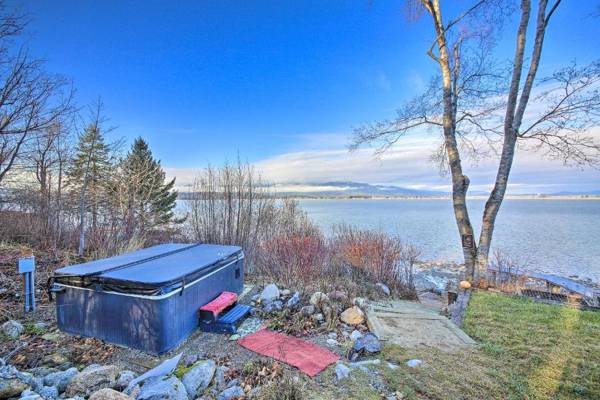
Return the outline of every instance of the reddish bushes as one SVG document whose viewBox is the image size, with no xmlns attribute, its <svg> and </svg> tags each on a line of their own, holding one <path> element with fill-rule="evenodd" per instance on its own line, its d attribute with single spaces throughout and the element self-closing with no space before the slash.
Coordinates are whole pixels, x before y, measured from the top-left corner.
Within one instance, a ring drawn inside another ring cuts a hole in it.
<svg viewBox="0 0 600 400">
<path fill-rule="evenodd" d="M 412 267 L 419 253 L 412 247 L 405 245 L 399 238 L 375 231 L 361 230 L 348 226 L 336 227 L 333 237 L 325 239 L 319 230 L 313 227 L 292 233 L 288 232 L 275 236 L 260 244 L 257 251 L 256 268 L 257 274 L 271 281 L 280 282 L 288 287 L 311 288 L 322 290 L 342 289 L 350 294 L 363 295 L 372 291 L 374 282 L 383 282 L 397 294 L 403 297 L 414 297 L 414 290 L 412 278 Z"/>
<path fill-rule="evenodd" d="M 259 246 L 257 266 L 257 272 L 273 280 L 281 282 L 288 286 L 296 286 L 300 284 L 306 284 L 317 279 L 322 278 L 328 250 L 324 238 L 318 233 L 314 231 L 312 235 L 300 234 L 283 235 L 272 238 Z"/>
</svg>

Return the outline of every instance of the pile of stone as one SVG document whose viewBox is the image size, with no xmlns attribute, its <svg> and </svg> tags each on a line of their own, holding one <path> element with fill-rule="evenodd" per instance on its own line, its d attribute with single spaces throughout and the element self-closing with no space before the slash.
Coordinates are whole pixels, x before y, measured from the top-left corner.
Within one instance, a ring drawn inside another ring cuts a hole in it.
<svg viewBox="0 0 600 400">
<path fill-rule="evenodd" d="M 243 387 L 238 379 L 227 379 L 228 366 L 217 366 L 213 360 L 201 359 L 184 368 L 184 373 L 179 376 L 170 374 L 148 378 L 139 384 L 129 385 L 137 377 L 134 372 L 121 369 L 115 365 L 101 365 L 93 364 L 80 371 L 74 367 L 63 370 L 45 367 L 36 368 L 27 372 L 21 372 L 11 365 L 0 366 L 0 399 L 45 400 L 65 399 L 70 400 L 81 400 L 85 399 L 96 400 L 184 400 L 201 398 L 208 396 L 222 400 L 228 400 L 240 397 L 251 398 L 256 396 L 260 387 Z"/>
<path fill-rule="evenodd" d="M 252 297 L 252 306 L 261 306 L 264 312 L 268 313 L 272 313 L 276 311 L 280 311 L 286 308 L 294 308 L 299 304 L 301 299 L 299 291 L 292 292 L 290 289 L 280 289 L 276 284 L 272 283 L 265 286 L 262 292 Z"/>
<path fill-rule="evenodd" d="M 71 367 L 64 370 L 48 367 L 40 367 L 24 372 L 18 371 L 13 365 L 7 365 L 0 367 L 0 399 L 19 398 L 25 400 L 31 400 L 78 399 L 89 398 L 93 400 L 109 400 L 132 399 L 121 392 L 135 376 L 132 371 L 124 371 L 113 365 L 102 366 L 93 364 L 80 371 L 76 367 Z"/>
</svg>

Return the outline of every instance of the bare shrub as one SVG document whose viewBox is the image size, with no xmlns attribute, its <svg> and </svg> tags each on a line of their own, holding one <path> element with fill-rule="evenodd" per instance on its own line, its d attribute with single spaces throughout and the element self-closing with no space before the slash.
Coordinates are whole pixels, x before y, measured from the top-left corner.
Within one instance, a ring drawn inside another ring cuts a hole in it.
<svg viewBox="0 0 600 400">
<path fill-rule="evenodd" d="M 312 229 L 312 225 L 293 200 L 276 200 L 269 191 L 268 187 L 250 165 L 239 162 L 235 165 L 227 164 L 220 168 L 208 167 L 202 171 L 195 181 L 192 192 L 186 202 L 190 235 L 194 241 L 235 245 L 243 246 L 247 259 L 247 263 L 250 269 L 255 265 L 256 251 L 261 244 L 267 243 L 272 239 Z"/>
<path fill-rule="evenodd" d="M 356 281 L 382 282 L 403 297 L 415 297 L 415 291 L 413 281 L 413 267 L 419 255 L 418 250 L 413 246 L 406 244 L 397 236 L 389 235 L 383 232 L 371 230 L 361 230 L 355 227 L 347 225 L 340 225 L 335 227 L 332 242 L 333 251 L 336 257 L 336 262 L 343 264 Z"/>
<path fill-rule="evenodd" d="M 507 292 L 516 292 L 519 288 L 524 286 L 525 277 L 520 272 L 520 266 L 526 266 L 526 261 L 518 261 L 505 252 L 499 249 L 495 249 L 487 271 L 488 283 L 491 286 Z"/>
<path fill-rule="evenodd" d="M 306 285 L 323 277 L 324 270 L 328 251 L 326 241 L 318 231 L 312 234 L 301 234 L 279 235 L 259 245 L 257 256 L 257 273 L 274 281 L 282 282 L 288 287 L 299 285 Z"/>
</svg>

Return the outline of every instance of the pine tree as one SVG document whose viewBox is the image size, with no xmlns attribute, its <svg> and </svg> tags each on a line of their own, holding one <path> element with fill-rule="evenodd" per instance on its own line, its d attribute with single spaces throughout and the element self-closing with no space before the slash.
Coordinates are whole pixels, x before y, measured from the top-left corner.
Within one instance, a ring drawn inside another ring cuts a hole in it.
<svg viewBox="0 0 600 400">
<path fill-rule="evenodd" d="M 111 165 L 110 149 L 106 143 L 98 122 L 89 125 L 79 139 L 72 162 L 67 172 L 67 185 L 79 200 L 80 228 L 79 254 L 83 255 L 85 244 L 85 213 L 91 213 L 92 221 L 92 229 L 95 233 L 98 224 L 99 206 L 106 193 L 107 184 L 110 177 Z"/>
<path fill-rule="evenodd" d="M 173 190 L 175 182 L 175 178 L 166 182 L 166 177 L 159 161 L 154 158 L 148 144 L 139 136 L 134 142 L 130 151 L 121 163 L 122 183 L 126 185 L 126 207 L 125 224 L 128 237 L 132 237 L 135 232 L 144 233 L 155 228 L 175 221 L 174 209 L 176 205 L 177 192 Z"/>
</svg>

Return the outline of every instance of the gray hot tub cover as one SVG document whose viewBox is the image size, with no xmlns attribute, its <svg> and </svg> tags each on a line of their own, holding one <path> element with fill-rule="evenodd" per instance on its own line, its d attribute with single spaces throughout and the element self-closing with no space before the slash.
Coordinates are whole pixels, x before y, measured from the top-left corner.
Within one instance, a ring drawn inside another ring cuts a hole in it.
<svg viewBox="0 0 600 400">
<path fill-rule="evenodd" d="M 222 245 L 169 243 L 155 246 L 121 255 L 66 267 L 56 270 L 53 279 L 54 283 L 84 288 L 122 293 L 146 295 L 160 295 L 172 292 L 222 267 L 243 257 L 242 249 L 237 246 L 230 246 Z"/>
</svg>

